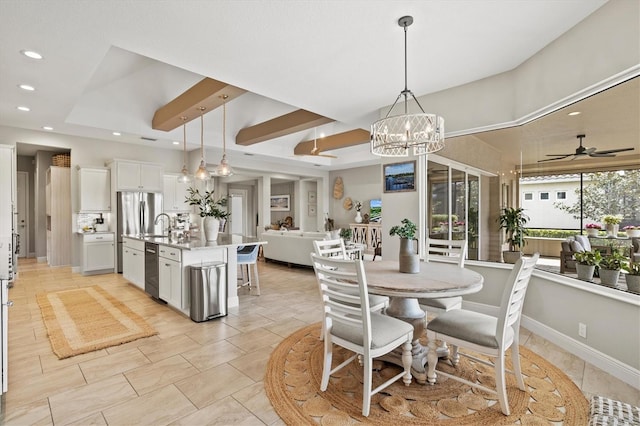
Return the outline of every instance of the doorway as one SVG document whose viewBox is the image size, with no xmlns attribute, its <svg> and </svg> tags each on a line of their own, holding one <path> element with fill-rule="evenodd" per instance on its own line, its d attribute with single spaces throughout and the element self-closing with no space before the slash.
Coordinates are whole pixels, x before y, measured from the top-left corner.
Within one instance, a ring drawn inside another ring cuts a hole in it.
<svg viewBox="0 0 640 426">
<path fill-rule="evenodd" d="M 247 236 L 248 222 L 248 209 L 247 202 L 249 194 L 246 189 L 235 189 L 229 189 L 230 206 L 229 229 L 229 234 L 242 235 Z"/>
<path fill-rule="evenodd" d="M 29 251 L 29 173 L 22 171 L 17 171 L 17 227 L 16 231 L 19 237 L 19 243 L 17 255 L 19 258 L 28 257 Z"/>
</svg>

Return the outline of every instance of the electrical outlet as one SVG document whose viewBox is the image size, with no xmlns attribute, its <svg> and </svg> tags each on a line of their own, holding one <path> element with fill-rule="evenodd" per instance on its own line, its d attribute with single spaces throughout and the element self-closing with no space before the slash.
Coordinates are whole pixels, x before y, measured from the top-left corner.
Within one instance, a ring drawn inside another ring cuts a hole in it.
<svg viewBox="0 0 640 426">
<path fill-rule="evenodd" d="M 587 325 L 583 323 L 579 323 L 578 331 L 578 335 L 586 339 L 587 337 Z"/>
</svg>

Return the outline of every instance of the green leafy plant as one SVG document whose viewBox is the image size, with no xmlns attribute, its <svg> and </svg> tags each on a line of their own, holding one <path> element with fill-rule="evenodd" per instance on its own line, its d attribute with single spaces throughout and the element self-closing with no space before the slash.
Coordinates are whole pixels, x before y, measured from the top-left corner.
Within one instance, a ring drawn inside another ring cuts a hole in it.
<svg viewBox="0 0 640 426">
<path fill-rule="evenodd" d="M 640 276 L 640 263 L 637 263 L 639 262 L 634 263 L 627 262 L 622 265 L 622 269 L 623 269 L 631 275 Z"/>
<path fill-rule="evenodd" d="M 603 222 L 608 225 L 613 225 L 618 224 L 622 221 L 622 217 L 619 215 L 615 215 L 607 214 L 603 216 Z"/>
<path fill-rule="evenodd" d="M 613 249 L 610 255 L 603 256 L 603 257 L 599 265 L 600 269 L 616 270 L 620 270 L 626 261 L 628 259 L 620 253 L 617 249 Z"/>
<path fill-rule="evenodd" d="M 352 236 L 352 230 L 349 228 L 342 228 L 340 231 L 340 237 L 346 241 L 349 240 L 351 240 Z"/>
<path fill-rule="evenodd" d="M 501 213 L 498 219 L 498 223 L 500 224 L 500 228 L 505 230 L 506 241 L 509 245 L 509 251 L 518 251 L 526 244 L 525 237 L 529 234 L 526 225 L 530 218 L 523 213 L 523 208 L 506 207 L 502 209 Z"/>
<path fill-rule="evenodd" d="M 598 266 L 602 259 L 601 253 L 595 249 L 590 251 L 586 251 L 578 252 L 574 253 L 573 257 L 574 257 L 576 261 L 583 265 L 592 266 Z"/>
<path fill-rule="evenodd" d="M 408 219 L 406 218 L 401 220 L 402 225 L 396 225 L 391 228 L 389 232 L 389 236 L 398 236 L 402 239 L 414 239 L 417 228 L 415 224 Z"/>
<path fill-rule="evenodd" d="M 226 211 L 227 202 L 227 198 L 225 197 L 217 199 L 214 196 L 214 191 L 205 191 L 203 195 L 199 190 L 189 187 L 187 190 L 189 195 L 186 198 L 186 202 L 190 205 L 198 206 L 199 210 L 199 215 L 202 217 L 210 216 L 219 219 L 225 219 L 231 214 Z"/>
</svg>

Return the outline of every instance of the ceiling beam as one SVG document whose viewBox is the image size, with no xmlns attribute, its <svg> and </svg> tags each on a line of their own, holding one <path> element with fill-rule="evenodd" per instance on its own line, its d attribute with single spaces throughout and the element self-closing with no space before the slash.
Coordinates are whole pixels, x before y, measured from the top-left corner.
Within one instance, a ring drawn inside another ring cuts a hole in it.
<svg viewBox="0 0 640 426">
<path fill-rule="evenodd" d="M 301 109 L 249 127 L 241 129 L 236 136 L 236 144 L 246 146 L 273 139 L 290 134 L 316 127 L 325 124 L 333 122 L 335 120 Z"/>
<path fill-rule="evenodd" d="M 182 117 L 187 117 L 186 123 L 200 116 L 200 107 L 206 107 L 204 113 L 211 111 L 222 105 L 223 101 L 221 95 L 228 95 L 226 102 L 230 101 L 246 92 L 246 90 L 209 78 L 205 78 L 171 101 L 157 110 L 154 115 L 152 122 L 152 128 L 156 130 L 170 131 L 182 125 L 183 123 Z"/>
<path fill-rule="evenodd" d="M 319 152 L 328 151 L 370 142 L 370 132 L 362 129 L 353 130 L 317 139 L 316 144 Z M 314 146 L 314 140 L 299 142 L 294 149 L 294 155 L 305 155 L 310 154 Z"/>
</svg>

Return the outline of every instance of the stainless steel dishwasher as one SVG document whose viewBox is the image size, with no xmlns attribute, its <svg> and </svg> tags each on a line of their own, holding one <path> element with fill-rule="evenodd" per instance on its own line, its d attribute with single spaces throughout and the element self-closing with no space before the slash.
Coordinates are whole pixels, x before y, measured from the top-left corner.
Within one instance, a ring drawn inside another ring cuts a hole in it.
<svg viewBox="0 0 640 426">
<path fill-rule="evenodd" d="M 145 291 L 155 299 L 159 299 L 159 257 L 158 244 L 147 242 L 145 242 Z"/>
</svg>

